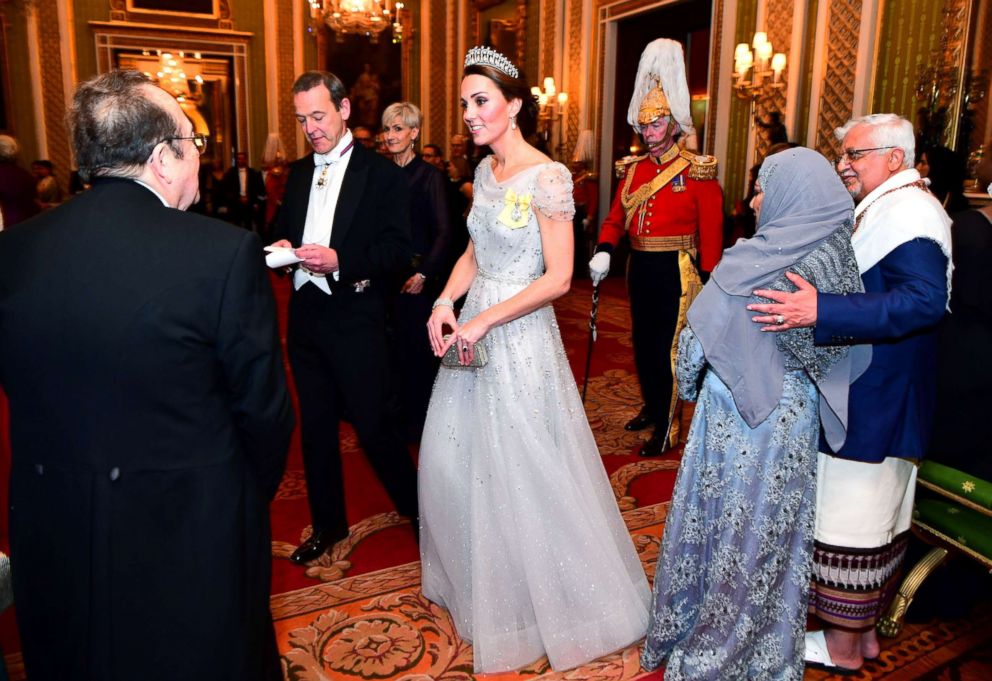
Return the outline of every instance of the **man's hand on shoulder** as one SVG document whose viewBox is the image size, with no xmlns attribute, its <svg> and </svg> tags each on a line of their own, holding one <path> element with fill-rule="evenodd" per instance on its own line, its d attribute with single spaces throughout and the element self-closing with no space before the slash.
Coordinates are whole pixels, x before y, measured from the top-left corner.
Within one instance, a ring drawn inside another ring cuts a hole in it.
<svg viewBox="0 0 992 681">
<path fill-rule="evenodd" d="M 746 307 L 749 311 L 763 313 L 751 318 L 755 323 L 766 324 L 760 330 L 778 332 L 794 328 L 815 326 L 817 317 L 817 291 L 814 286 L 793 272 L 786 272 L 786 276 L 798 289 L 794 292 L 765 289 L 754 290 L 754 295 L 772 300 L 775 303 L 765 304 L 751 304 Z"/>
</svg>

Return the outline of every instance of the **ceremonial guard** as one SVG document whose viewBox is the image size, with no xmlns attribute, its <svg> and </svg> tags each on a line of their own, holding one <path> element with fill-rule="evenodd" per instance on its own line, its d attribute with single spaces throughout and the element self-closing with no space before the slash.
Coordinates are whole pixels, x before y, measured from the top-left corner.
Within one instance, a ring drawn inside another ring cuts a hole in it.
<svg viewBox="0 0 992 681">
<path fill-rule="evenodd" d="M 588 266 L 595 286 L 608 274 L 612 252 L 625 233 L 629 233 L 631 249 L 628 278 L 635 362 L 644 402 L 640 413 L 624 426 L 632 431 L 654 426 L 654 433 L 638 453 L 642 456 L 656 456 L 679 441 L 679 420 L 676 414 L 677 394 L 674 383 L 674 364 L 679 334 L 684 325 L 686 311 L 702 285 L 697 267 L 709 273 L 718 263 L 722 247 L 722 192 L 717 180 L 717 159 L 696 154 L 696 137 L 690 115 L 690 102 L 681 44 L 673 40 L 657 39 L 642 52 L 627 121 L 642 136 L 648 153 L 619 160 L 615 167 L 621 181 L 610 210 L 601 227 L 598 247 Z"/>
</svg>

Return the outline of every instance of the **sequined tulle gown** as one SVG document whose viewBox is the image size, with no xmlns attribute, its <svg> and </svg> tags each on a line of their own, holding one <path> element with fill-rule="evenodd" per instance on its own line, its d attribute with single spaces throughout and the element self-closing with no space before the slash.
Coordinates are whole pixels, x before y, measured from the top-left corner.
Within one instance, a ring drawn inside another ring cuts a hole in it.
<svg viewBox="0 0 992 681">
<path fill-rule="evenodd" d="M 571 373 L 552 307 L 548 305 L 489 331 L 483 341 L 490 359 L 484 368 L 441 368 L 434 389 L 420 451 L 421 548 L 424 595 L 449 609 L 461 637 L 472 641 L 476 673 L 517 669 L 547 654 L 554 669 L 568 669 L 623 647 L 643 636 L 647 626 L 650 595 L 644 573 L 618 509 Z M 540 232 L 534 210 L 552 219 L 571 221 L 573 210 L 570 175 L 562 164 L 548 163 L 528 168 L 499 185 L 493 175 L 489 158 L 477 170 L 469 228 L 479 269 L 459 318 L 463 323 L 489 307 L 518 293 L 545 271 Z M 505 206 L 530 197 L 526 223 L 507 226 Z"/>
</svg>

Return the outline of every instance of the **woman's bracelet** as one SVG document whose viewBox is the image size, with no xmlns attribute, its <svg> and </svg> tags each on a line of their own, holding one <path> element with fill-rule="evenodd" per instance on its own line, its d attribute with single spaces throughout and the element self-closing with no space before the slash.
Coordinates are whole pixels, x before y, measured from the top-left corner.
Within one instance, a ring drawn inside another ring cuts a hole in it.
<svg viewBox="0 0 992 681">
<path fill-rule="evenodd" d="M 442 306 L 446 306 L 453 309 L 453 301 L 447 298 L 439 298 L 432 304 L 432 310 L 438 307 Z"/>
</svg>

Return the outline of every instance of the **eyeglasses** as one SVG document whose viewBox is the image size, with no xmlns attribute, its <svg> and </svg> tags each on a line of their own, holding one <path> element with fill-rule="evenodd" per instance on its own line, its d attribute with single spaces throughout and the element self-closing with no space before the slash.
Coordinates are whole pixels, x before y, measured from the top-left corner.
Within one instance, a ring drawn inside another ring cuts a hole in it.
<svg viewBox="0 0 992 681">
<path fill-rule="evenodd" d="M 870 152 L 897 148 L 894 146 L 881 146 L 883 147 L 855 149 L 847 149 L 839 156 L 835 157 L 834 162 L 834 166 L 839 165 L 845 161 L 849 164 L 861 159 Z"/>
<path fill-rule="evenodd" d="M 178 136 L 165 138 L 161 141 L 168 141 L 191 140 L 199 155 L 203 155 L 207 148 L 209 138 L 207 135 L 198 133 L 190 136 Z"/>
</svg>

